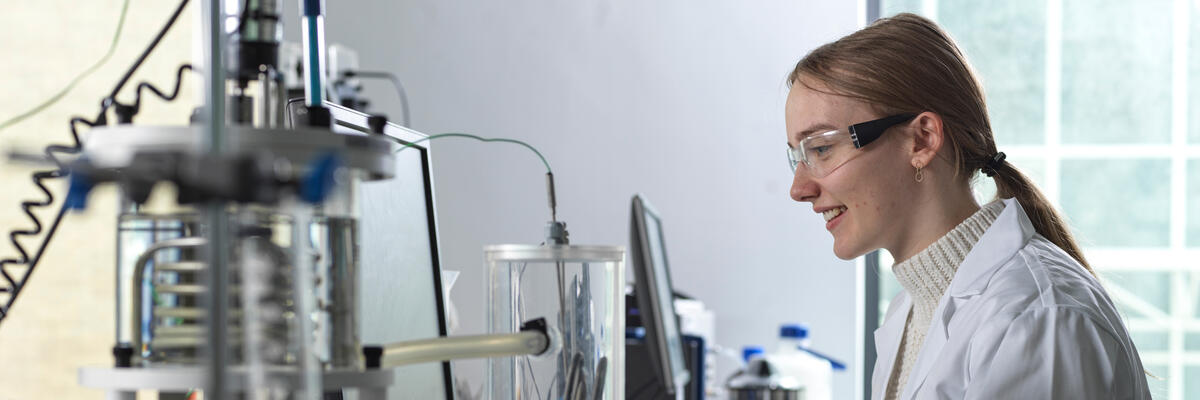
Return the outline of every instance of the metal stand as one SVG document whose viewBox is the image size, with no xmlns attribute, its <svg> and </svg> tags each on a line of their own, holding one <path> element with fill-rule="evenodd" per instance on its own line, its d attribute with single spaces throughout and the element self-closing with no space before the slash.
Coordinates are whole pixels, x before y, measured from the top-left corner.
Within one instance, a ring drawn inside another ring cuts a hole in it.
<svg viewBox="0 0 1200 400">
<path fill-rule="evenodd" d="M 114 368 L 102 367 L 84 367 L 79 370 L 79 382 L 81 386 L 107 390 L 106 398 L 114 400 L 134 400 L 138 390 L 156 390 L 170 392 L 184 392 L 207 385 L 208 376 L 205 368 L 199 367 Z M 388 387 L 392 384 L 394 377 L 392 369 L 377 369 L 364 371 L 352 370 L 324 371 L 321 381 L 324 391 L 347 389 L 356 389 L 361 400 L 386 400 Z M 227 393 L 240 391 L 247 388 L 248 372 L 245 367 L 236 366 L 227 368 L 225 387 Z M 274 379 L 280 379 L 292 383 L 293 387 L 299 387 L 302 377 L 297 369 L 286 370 L 274 369 L 266 372 Z"/>
</svg>

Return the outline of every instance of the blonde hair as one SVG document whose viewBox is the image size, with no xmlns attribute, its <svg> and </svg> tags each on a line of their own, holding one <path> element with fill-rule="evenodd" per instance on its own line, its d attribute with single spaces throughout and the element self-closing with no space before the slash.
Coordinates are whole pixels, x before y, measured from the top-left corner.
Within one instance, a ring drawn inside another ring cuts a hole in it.
<svg viewBox="0 0 1200 400">
<path fill-rule="evenodd" d="M 976 171 L 987 166 L 997 151 L 987 111 L 983 89 L 962 52 L 951 38 L 933 21 L 914 14 L 903 13 L 892 17 L 879 19 L 867 27 L 816 49 L 800 60 L 788 78 L 789 85 L 799 83 L 813 89 L 858 99 L 871 105 L 879 114 L 934 112 L 942 118 L 945 137 L 950 149 L 956 173 L 967 184 Z M 1036 231 L 1062 249 L 1094 275 L 1062 217 L 1029 178 L 1010 163 L 1001 160 L 991 165 L 998 198 L 1015 198 L 1027 213 Z M 823 88 L 812 87 L 805 80 L 819 82 Z"/>
</svg>

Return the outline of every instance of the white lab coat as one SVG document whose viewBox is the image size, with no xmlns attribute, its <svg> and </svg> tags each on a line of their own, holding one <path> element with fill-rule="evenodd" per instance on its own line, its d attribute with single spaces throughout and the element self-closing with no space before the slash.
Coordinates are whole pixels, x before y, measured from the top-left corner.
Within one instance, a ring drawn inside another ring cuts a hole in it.
<svg viewBox="0 0 1200 400">
<path fill-rule="evenodd" d="M 1065 252 L 1037 233 L 1018 201 L 1005 198 L 1005 208 L 960 265 L 946 293 L 940 299 L 922 347 L 899 399 L 1150 399 L 1144 371 L 1137 352 L 1111 300 L 1095 278 Z M 891 303 L 881 327 L 875 331 L 877 359 L 872 377 L 871 399 L 882 400 L 890 379 L 912 300 L 903 290 Z"/>
</svg>

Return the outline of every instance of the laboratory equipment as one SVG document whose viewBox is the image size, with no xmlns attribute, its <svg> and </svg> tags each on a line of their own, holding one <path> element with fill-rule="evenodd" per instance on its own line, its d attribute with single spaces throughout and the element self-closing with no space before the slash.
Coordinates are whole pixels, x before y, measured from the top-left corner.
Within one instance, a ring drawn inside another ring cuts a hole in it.
<svg viewBox="0 0 1200 400">
<path fill-rule="evenodd" d="M 680 398 L 683 394 L 681 388 L 691 379 L 684 358 L 684 351 L 673 300 L 673 292 L 659 215 L 641 195 L 635 195 L 632 200 L 631 219 L 631 257 L 635 278 L 635 291 L 642 322 L 646 329 L 646 340 L 649 344 L 651 360 L 663 391 L 669 396 Z"/>
<path fill-rule="evenodd" d="M 684 338 L 685 352 L 685 358 L 688 363 L 692 382 L 687 385 L 688 390 L 684 392 L 686 399 L 703 399 L 707 396 L 716 396 L 723 391 L 722 383 L 717 377 L 717 370 L 718 360 L 714 348 L 717 342 L 716 333 L 716 316 L 713 310 L 707 308 L 703 302 L 695 298 L 680 298 L 676 297 L 674 303 L 680 322 L 680 331 Z M 696 351 L 689 347 L 696 343 L 704 345 Z M 699 365 L 694 361 L 700 361 Z"/>
<path fill-rule="evenodd" d="M 278 376 L 261 371 L 294 371 L 319 389 L 322 371 L 356 370 L 361 364 L 359 285 L 361 265 L 358 237 L 358 184 L 392 177 L 394 169 L 393 145 L 389 141 L 360 134 L 338 134 L 311 128 L 286 130 L 232 126 L 227 128 L 246 163 L 198 157 L 202 133 L 198 127 L 147 127 L 126 125 L 93 130 L 84 150 L 90 167 L 97 170 L 121 170 L 123 209 L 118 222 L 117 332 L 118 348 L 132 349 L 126 372 L 153 373 L 159 366 L 196 367 L 210 342 L 203 328 L 210 320 L 200 306 L 211 285 L 201 276 L 211 267 L 201 250 L 212 243 L 202 235 L 209 229 L 194 206 L 200 199 L 229 194 L 232 203 L 225 208 L 231 223 L 229 330 L 230 344 L 229 364 L 248 366 L 244 384 L 271 392 L 295 387 L 288 372 Z M 257 183 L 237 181 L 239 176 L 254 175 L 245 166 L 265 163 L 264 171 L 313 171 L 322 168 L 311 162 L 332 151 L 345 166 L 326 172 L 339 183 L 325 186 L 326 195 L 307 202 L 299 200 L 304 194 L 261 195 L 276 176 Z M 153 209 L 144 203 L 156 180 L 140 181 L 137 174 L 148 160 L 151 168 L 195 158 L 194 164 L 185 162 L 166 170 L 181 171 L 169 178 L 178 188 L 178 206 L 165 211 Z M 131 389 L 138 379 L 111 375 L 112 370 L 83 369 L 80 382 L 90 386 Z M 248 191 L 260 197 L 242 199 Z M 162 389 L 186 391 L 187 387 L 171 387 Z M 378 378 L 377 384 L 386 386 L 388 379 Z"/>
<path fill-rule="evenodd" d="M 520 322 L 535 318 L 545 319 L 553 344 L 542 355 L 491 359 L 488 363 L 485 393 L 489 399 L 622 399 L 624 392 L 624 248 L 608 246 L 582 246 L 566 244 L 563 226 L 551 222 L 547 245 L 492 245 L 484 248 L 487 266 L 488 300 L 487 330 L 493 334 L 517 333 Z"/>
<path fill-rule="evenodd" d="M 48 154 L 83 154 L 72 162 L 52 158 L 60 169 L 41 173 L 36 181 L 70 176 L 65 204 L 36 253 L 0 263 L 4 277 L 2 319 L 29 274 L 14 280 L 2 266 L 11 263 L 35 267 L 65 211 L 86 208 L 88 195 L 99 184 L 119 186 L 114 367 L 81 367 L 78 377 L 82 386 L 107 390 L 110 399 L 132 399 L 140 390 L 157 390 L 161 398 L 176 398 L 201 389 L 206 398 L 313 399 L 354 394 L 365 400 L 395 398 L 452 399 L 450 359 L 491 357 L 503 361 L 554 360 L 526 365 L 530 374 L 549 372 L 547 392 L 575 398 L 619 398 L 623 388 L 621 335 L 624 309 L 617 290 L 623 282 L 623 248 L 567 245 L 565 224 L 556 219 L 552 174 L 546 161 L 551 222 L 546 246 L 502 246 L 488 249 L 493 270 L 521 265 L 539 270 L 510 288 L 518 306 L 488 335 L 443 337 L 447 334 L 427 138 L 432 138 L 369 115 L 327 102 L 322 1 L 302 0 L 305 85 L 304 102 L 290 109 L 278 55 L 282 31 L 277 0 L 247 0 L 236 17 L 226 14 L 222 0 L 203 1 L 204 53 L 205 103 L 185 126 L 135 126 L 144 90 L 168 101 L 175 99 L 189 63 L 178 68 L 174 90 L 167 93 L 145 82 L 138 85 L 134 104 L 122 104 L 114 97 L 187 6 L 182 0 L 175 14 L 102 105 L 96 121 L 76 119 L 71 123 L 93 126 L 85 145 L 51 147 Z M 526 306 L 522 299 L 556 292 L 560 301 L 546 310 Z M 174 189 L 174 199 L 161 196 L 163 183 Z M 108 125 L 107 112 L 114 111 L 117 125 Z M 558 279 L 541 283 L 547 271 Z M 492 316 L 505 314 L 498 306 Z"/>
<path fill-rule="evenodd" d="M 431 142 L 422 140 L 427 136 L 374 116 L 326 102 L 334 121 L 333 131 L 345 134 L 360 134 L 372 132 L 412 146 L 394 154 L 394 173 L 392 179 L 364 182 L 358 187 L 360 269 L 359 322 L 361 341 L 365 344 L 382 344 L 447 336 L 446 304 L 442 286 L 440 256 L 431 164 Z M 390 391 L 391 398 L 417 398 L 433 400 L 453 398 L 451 362 L 443 361 L 402 366 L 394 369 L 394 386 L 405 390 Z"/>
<path fill-rule="evenodd" d="M 760 347 L 759 352 L 749 354 L 745 365 L 727 380 L 726 386 L 729 392 L 729 400 L 806 400 L 805 391 L 799 381 L 792 377 L 781 374 L 780 369 L 767 358 L 762 355 Z"/>
<path fill-rule="evenodd" d="M 625 349 L 626 353 L 626 400 L 639 400 L 660 399 L 666 396 L 653 364 L 650 359 L 650 347 L 645 339 L 645 327 L 629 325 L 636 319 L 630 317 L 627 321 Z M 719 386 L 712 388 L 707 387 L 708 379 L 706 371 L 712 364 L 705 338 L 688 334 L 683 334 L 684 359 L 691 379 L 683 388 L 682 392 L 684 400 L 703 400 L 712 396 L 717 396 L 725 390 Z"/>
<path fill-rule="evenodd" d="M 832 399 L 833 372 L 835 368 L 845 370 L 844 364 L 826 357 L 812 350 L 808 327 L 801 324 L 785 324 L 780 327 L 778 343 L 775 350 L 766 356 L 773 366 L 777 367 L 781 375 L 793 377 L 804 389 L 805 397 L 810 400 L 828 400 Z"/>
<path fill-rule="evenodd" d="M 246 1 L 236 21 L 229 21 L 220 0 L 203 2 L 205 106 L 193 119 L 195 126 L 134 126 L 144 88 L 171 100 L 149 85 L 138 85 L 137 103 L 120 105 L 112 95 L 104 101 L 103 109 L 115 108 L 119 125 L 94 128 L 71 172 L 71 188 L 64 208 L 85 208 L 87 195 L 93 185 L 111 182 L 121 185 L 121 212 L 118 221 L 116 368 L 84 367 L 78 376 L 83 386 L 108 389 L 111 398 L 133 398 L 138 389 L 157 389 L 167 396 L 202 388 L 207 398 L 228 398 L 233 396 L 317 398 L 328 390 L 355 386 L 369 391 L 388 386 L 390 377 L 380 371 L 362 371 L 357 320 L 358 272 L 355 192 L 360 181 L 390 178 L 393 144 L 382 138 L 333 134 L 320 104 L 309 104 L 309 123 L 299 128 L 281 129 L 283 102 L 277 78 L 277 47 L 282 34 L 277 1 Z M 160 209 L 147 204 L 156 186 L 167 181 L 176 187 L 175 205 Z M 320 15 L 321 2 L 305 0 L 305 15 Z M 320 70 L 321 59 L 309 58 L 309 70 Z M 142 58 L 150 52 L 170 26 L 169 22 Z M 314 93 L 322 94 L 319 79 L 311 85 Z M 255 96 L 249 90 L 256 81 L 260 89 Z"/>
<path fill-rule="evenodd" d="M 742 358 L 743 366 L 753 358 L 756 357 L 760 357 L 765 354 L 765 349 L 761 346 L 753 345 L 743 346 L 742 353 Z"/>
</svg>

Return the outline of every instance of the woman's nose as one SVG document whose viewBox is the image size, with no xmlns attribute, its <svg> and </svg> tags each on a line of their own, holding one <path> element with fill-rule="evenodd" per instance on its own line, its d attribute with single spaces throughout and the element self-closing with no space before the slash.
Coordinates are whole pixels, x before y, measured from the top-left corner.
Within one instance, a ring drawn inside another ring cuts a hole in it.
<svg viewBox="0 0 1200 400">
<path fill-rule="evenodd" d="M 820 192 L 819 186 L 812 178 L 806 167 L 802 164 L 794 172 L 793 181 L 790 190 L 790 195 L 793 200 L 800 202 L 811 202 L 819 196 Z"/>
</svg>

